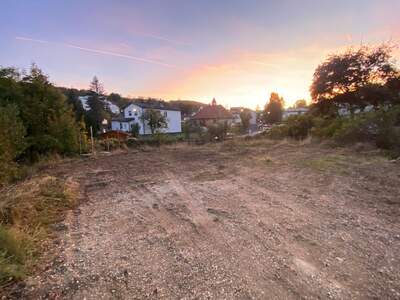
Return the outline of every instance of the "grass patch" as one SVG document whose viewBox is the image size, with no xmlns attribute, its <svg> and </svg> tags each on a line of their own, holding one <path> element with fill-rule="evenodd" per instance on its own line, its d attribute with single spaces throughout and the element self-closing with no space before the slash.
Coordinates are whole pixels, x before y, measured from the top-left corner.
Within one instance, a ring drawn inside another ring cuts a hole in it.
<svg viewBox="0 0 400 300">
<path fill-rule="evenodd" d="M 65 218 L 66 211 L 74 207 L 77 203 L 78 185 L 70 179 L 63 180 L 50 176 L 42 176 L 40 177 L 35 177 L 15 185 L 2 189 L 0 196 L 0 286 L 8 283 L 11 281 L 22 279 L 33 271 L 41 255 L 45 249 L 46 241 L 52 236 L 53 230 L 52 225 L 60 222 Z"/>
<path fill-rule="evenodd" d="M 301 166 L 305 166 L 318 171 L 323 171 L 334 170 L 340 172 L 344 171 L 346 167 L 352 165 L 351 158 L 350 158 L 344 155 L 336 154 L 330 154 L 332 155 L 327 155 L 323 157 L 308 160 L 300 161 Z"/>
</svg>

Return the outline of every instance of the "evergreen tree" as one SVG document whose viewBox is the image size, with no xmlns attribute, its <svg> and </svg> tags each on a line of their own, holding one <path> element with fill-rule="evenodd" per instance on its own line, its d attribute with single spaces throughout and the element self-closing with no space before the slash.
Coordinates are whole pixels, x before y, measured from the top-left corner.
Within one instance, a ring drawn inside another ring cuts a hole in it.
<svg viewBox="0 0 400 300">
<path fill-rule="evenodd" d="M 86 118 L 86 122 L 89 127 L 91 126 L 95 135 L 100 131 L 102 122 L 105 119 L 109 119 L 110 115 L 108 108 L 103 100 L 104 91 L 103 87 L 96 76 L 95 76 L 92 81 L 90 85 L 90 90 L 91 92 L 89 96 L 88 102 L 87 102 L 90 109 L 87 113 Z"/>
</svg>

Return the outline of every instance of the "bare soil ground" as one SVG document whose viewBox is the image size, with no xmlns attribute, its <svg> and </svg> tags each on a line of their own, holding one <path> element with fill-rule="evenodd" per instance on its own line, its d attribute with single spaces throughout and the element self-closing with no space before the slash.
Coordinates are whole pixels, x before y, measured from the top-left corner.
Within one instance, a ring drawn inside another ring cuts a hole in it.
<svg viewBox="0 0 400 300">
<path fill-rule="evenodd" d="M 44 267 L 42 273 L 27 280 L 26 286 L 13 294 L 21 298 L 80 299 L 363 299 L 400 299 L 400 164 L 389 160 L 374 152 L 330 148 L 319 145 L 288 142 L 249 141 L 202 146 L 177 145 L 142 151 L 130 150 L 126 152 L 63 164 L 46 171 L 53 175 L 75 178 L 82 186 L 83 203 L 66 220 L 55 246 L 59 251 L 53 261 Z"/>
</svg>

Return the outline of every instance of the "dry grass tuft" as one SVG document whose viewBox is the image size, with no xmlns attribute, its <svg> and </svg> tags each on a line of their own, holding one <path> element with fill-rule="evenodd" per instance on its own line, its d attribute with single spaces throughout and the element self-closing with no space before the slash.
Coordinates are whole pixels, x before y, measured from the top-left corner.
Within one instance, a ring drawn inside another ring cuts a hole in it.
<svg viewBox="0 0 400 300">
<path fill-rule="evenodd" d="M 38 176 L 17 184 L 2 189 L 0 195 L 0 285 L 1 285 L 13 280 L 21 279 L 32 270 L 41 254 L 45 243 L 52 233 L 52 225 L 61 222 L 64 218 L 67 210 L 71 209 L 77 204 L 78 194 L 78 184 L 71 179 L 63 180 L 50 176 Z"/>
</svg>

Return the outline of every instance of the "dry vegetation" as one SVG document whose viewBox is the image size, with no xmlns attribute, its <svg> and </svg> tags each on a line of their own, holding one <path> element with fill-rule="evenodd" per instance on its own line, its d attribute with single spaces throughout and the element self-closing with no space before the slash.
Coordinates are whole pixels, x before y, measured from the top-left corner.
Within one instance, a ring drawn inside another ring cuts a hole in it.
<svg viewBox="0 0 400 300">
<path fill-rule="evenodd" d="M 65 180 L 46 175 L 41 175 L 28 179 L 21 183 L 10 186 L 1 190 L 0 199 L 0 286 L 4 287 L 15 280 L 23 279 L 27 275 L 33 272 L 48 246 L 55 228 L 63 219 L 67 210 L 72 208 L 76 205 L 78 189 L 77 185 L 71 179 Z"/>
<path fill-rule="evenodd" d="M 78 182 L 86 201 L 66 217 L 57 236 L 57 256 L 42 267 L 44 271 L 40 276 L 28 278 L 26 288 L 16 287 L 9 292 L 12 298 L 89 299 L 263 299 L 334 298 L 339 299 L 400 298 L 400 198 L 400 174 L 399 161 L 391 161 L 383 156 L 380 151 L 359 144 L 356 148 L 336 148 L 308 142 L 272 141 L 261 139 L 232 141 L 201 146 L 176 145 L 125 151 L 95 158 L 63 163 L 46 170 L 48 182 Z M 35 190 L 37 195 L 41 189 L 29 187 L 29 181 L 24 190 Z"/>
</svg>

